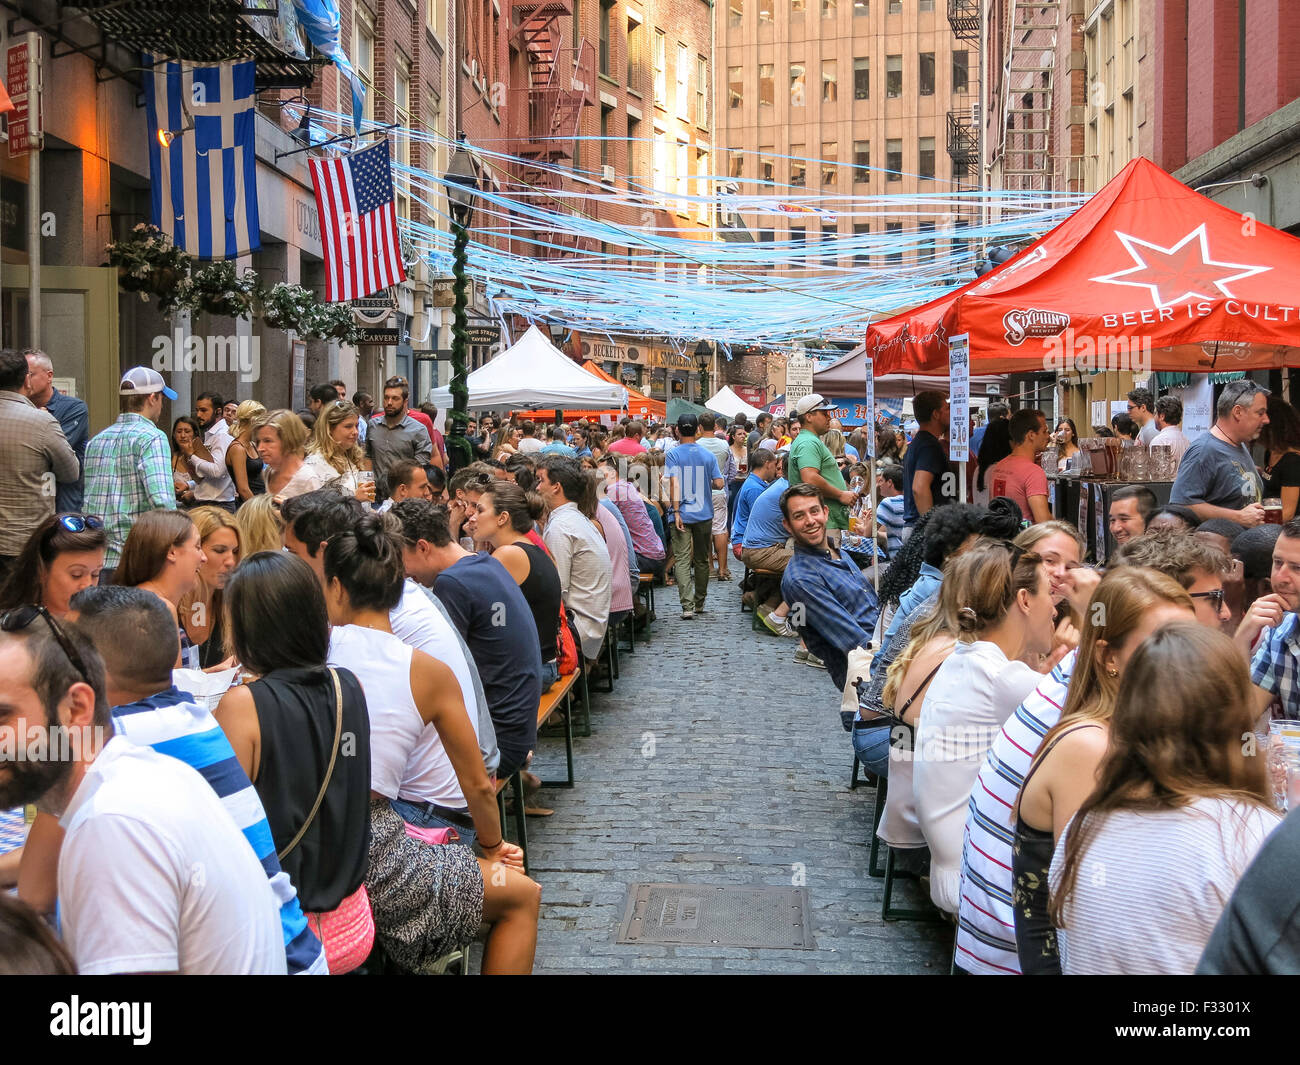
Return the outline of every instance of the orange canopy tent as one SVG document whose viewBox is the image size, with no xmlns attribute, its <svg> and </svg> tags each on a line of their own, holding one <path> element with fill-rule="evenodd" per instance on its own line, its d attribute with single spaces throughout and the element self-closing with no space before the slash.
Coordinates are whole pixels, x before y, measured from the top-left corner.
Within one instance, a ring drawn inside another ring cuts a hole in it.
<svg viewBox="0 0 1300 1065">
<path fill-rule="evenodd" d="M 971 373 L 1130 369 L 1193 372 L 1237 371 L 1300 365 L 1300 240 L 1221 205 L 1189 189 L 1145 158 L 1137 158 L 1070 217 L 994 271 L 932 302 L 872 324 L 866 333 L 865 351 L 874 358 L 874 374 L 947 375 L 949 336 L 968 333 Z"/>
<path fill-rule="evenodd" d="M 630 417 L 662 422 L 666 416 L 666 405 L 663 401 L 655 400 L 627 386 L 628 404 L 626 412 Z M 621 418 L 625 412 L 620 409 L 614 408 L 603 410 L 573 410 L 565 409 L 563 413 L 566 420 L 571 421 L 581 418 L 595 421 L 603 416 L 615 419 Z M 622 384 L 592 361 L 587 359 L 582 365 L 582 369 L 609 383 Z M 528 417 L 535 422 L 553 422 L 557 413 L 553 410 L 541 410 L 528 413 Z"/>
</svg>

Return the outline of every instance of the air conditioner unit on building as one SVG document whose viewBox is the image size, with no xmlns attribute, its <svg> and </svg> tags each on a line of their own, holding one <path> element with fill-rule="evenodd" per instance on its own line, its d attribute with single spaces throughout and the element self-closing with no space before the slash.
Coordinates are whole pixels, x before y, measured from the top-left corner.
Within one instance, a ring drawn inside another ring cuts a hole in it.
<svg viewBox="0 0 1300 1065">
<path fill-rule="evenodd" d="M 602 165 L 602 184 L 613 187 L 615 183 L 615 168 L 611 165 Z"/>
<path fill-rule="evenodd" d="M 976 102 L 971 104 L 971 118 L 972 124 L 978 126 L 981 119 L 981 106 L 979 102 Z"/>
</svg>

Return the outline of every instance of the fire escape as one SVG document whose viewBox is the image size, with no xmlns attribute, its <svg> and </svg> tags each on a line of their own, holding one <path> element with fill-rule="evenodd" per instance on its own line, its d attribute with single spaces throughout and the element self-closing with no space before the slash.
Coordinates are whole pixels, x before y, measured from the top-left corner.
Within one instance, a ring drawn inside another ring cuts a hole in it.
<svg viewBox="0 0 1300 1065">
<path fill-rule="evenodd" d="M 1008 28 L 1009 36 L 1003 72 L 1003 86 L 1001 144 L 1003 188 L 1015 191 L 1047 191 L 1053 183 L 1052 116 L 1056 50 L 1061 8 L 1060 0 L 1012 0 Z"/>
<path fill-rule="evenodd" d="M 968 109 L 947 112 L 947 150 L 953 164 L 954 178 L 967 178 L 979 174 L 979 134 L 980 102 L 974 102 Z M 978 47 L 981 36 L 979 0 L 949 0 L 947 15 L 952 32 L 956 40 L 974 42 Z M 978 49 L 974 54 L 978 63 L 980 58 Z"/>
<path fill-rule="evenodd" d="M 518 124 L 512 131 L 514 142 L 512 152 L 517 158 L 515 195 L 519 202 L 535 210 L 557 213 L 571 213 L 572 206 L 564 195 L 567 169 L 573 168 L 576 157 L 576 144 L 583 108 L 595 104 L 595 53 L 591 43 L 581 39 L 574 45 L 565 45 L 560 19 L 573 19 L 573 0 L 511 0 L 512 33 L 515 46 L 527 57 L 528 85 L 511 90 L 513 114 Z M 584 241 L 574 233 L 557 231 L 526 215 L 520 221 L 517 232 L 528 242 L 523 252 L 540 258 L 560 258 L 584 249 Z"/>
</svg>

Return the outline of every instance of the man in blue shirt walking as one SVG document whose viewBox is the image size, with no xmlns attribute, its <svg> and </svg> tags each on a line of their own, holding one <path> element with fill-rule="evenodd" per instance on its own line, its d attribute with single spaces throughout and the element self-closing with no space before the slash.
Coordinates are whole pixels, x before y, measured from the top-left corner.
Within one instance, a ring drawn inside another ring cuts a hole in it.
<svg viewBox="0 0 1300 1065">
<path fill-rule="evenodd" d="M 723 487 L 723 477 L 716 458 L 697 443 L 698 421 L 694 415 L 682 415 L 677 424 L 680 443 L 667 453 L 664 472 L 669 488 L 669 517 L 673 522 L 671 536 L 675 565 L 675 573 L 683 619 L 690 620 L 704 611 L 710 567 L 709 552 L 714 510 L 713 491 Z"/>
<path fill-rule="evenodd" d="M 56 484 L 56 513 L 77 512 L 82 508 L 84 490 L 84 463 L 86 446 L 88 441 L 88 409 L 85 402 L 61 392 L 53 386 L 54 374 L 52 363 L 48 355 L 37 349 L 28 349 L 24 352 L 28 365 L 28 375 L 24 392 L 36 407 L 45 409 L 58 421 L 68 443 L 76 455 L 82 471 L 77 480 Z"/>
</svg>

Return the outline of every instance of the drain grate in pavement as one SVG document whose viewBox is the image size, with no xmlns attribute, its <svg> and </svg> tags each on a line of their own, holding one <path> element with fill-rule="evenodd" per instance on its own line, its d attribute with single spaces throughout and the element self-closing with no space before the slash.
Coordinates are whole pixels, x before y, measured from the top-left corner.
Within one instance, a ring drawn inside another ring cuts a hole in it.
<svg viewBox="0 0 1300 1065">
<path fill-rule="evenodd" d="M 652 883 L 630 885 L 623 919 L 617 940 L 619 944 L 710 945 L 746 948 L 816 949 L 809 926 L 807 888 L 726 886 Z"/>
</svg>

